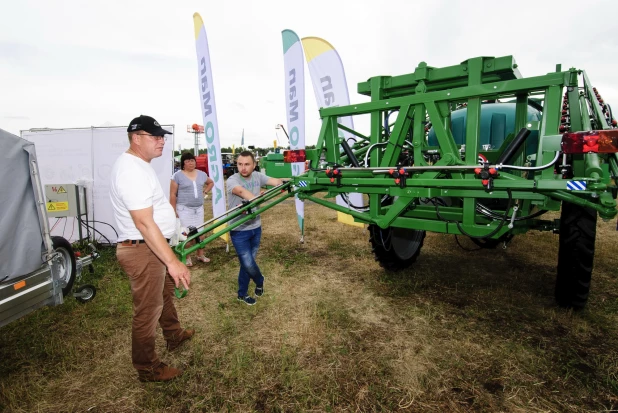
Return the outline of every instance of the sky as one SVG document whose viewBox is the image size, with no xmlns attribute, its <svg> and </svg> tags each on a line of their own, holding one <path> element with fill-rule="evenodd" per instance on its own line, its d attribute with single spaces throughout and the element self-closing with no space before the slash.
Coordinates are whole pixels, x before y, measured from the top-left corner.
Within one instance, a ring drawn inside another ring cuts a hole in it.
<svg viewBox="0 0 618 413">
<path fill-rule="evenodd" d="M 140 114 L 153 116 L 162 124 L 175 125 L 175 148 L 193 148 L 194 135 L 186 132 L 187 125 L 202 124 L 193 23 L 193 13 L 201 14 L 208 38 L 221 146 L 239 146 L 244 129 L 245 145 L 272 146 L 274 139 L 287 146 L 287 138 L 274 127 L 285 120 L 283 54 L 281 31 L 289 28 L 301 37 L 318 36 L 333 44 L 343 61 L 351 104 L 369 101 L 356 92 L 357 84 L 374 76 L 411 74 L 421 60 L 434 67 L 452 66 L 475 56 L 514 56 L 524 77 L 535 76 L 554 71 L 557 64 L 584 69 L 605 100 L 618 109 L 618 41 L 617 30 L 618 0 L 517 1 L 395 0 L 384 2 L 361 0 L 314 0 L 306 2 L 271 0 L 202 1 L 80 0 L 5 0 L 0 15 L 0 128 L 19 135 L 21 130 L 36 128 L 73 128 L 97 126 L 124 126 Z M 321 123 L 307 68 L 306 72 L 306 145 L 316 144 Z M 368 126 L 361 123 L 356 125 L 362 133 L 368 133 Z"/>
</svg>

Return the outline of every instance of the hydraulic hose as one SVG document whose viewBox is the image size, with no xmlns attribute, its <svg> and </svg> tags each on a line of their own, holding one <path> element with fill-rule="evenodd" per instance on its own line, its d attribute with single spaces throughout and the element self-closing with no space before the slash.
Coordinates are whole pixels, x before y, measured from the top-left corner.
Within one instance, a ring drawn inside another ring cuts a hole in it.
<svg viewBox="0 0 618 413">
<path fill-rule="evenodd" d="M 515 152 L 519 149 L 526 138 L 530 135 L 531 131 L 526 128 L 522 128 L 515 137 L 505 150 L 500 156 L 496 163 L 498 164 L 502 164 L 512 157 Z"/>
<path fill-rule="evenodd" d="M 360 167 L 360 165 L 357 159 L 346 140 L 342 138 L 341 145 L 349 160 L 355 168 L 356 167 Z"/>
</svg>

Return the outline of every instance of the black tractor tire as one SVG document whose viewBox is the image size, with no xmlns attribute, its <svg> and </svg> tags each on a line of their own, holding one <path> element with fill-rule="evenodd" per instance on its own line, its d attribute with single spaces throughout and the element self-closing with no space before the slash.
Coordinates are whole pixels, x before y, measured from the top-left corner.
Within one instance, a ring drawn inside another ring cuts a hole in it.
<svg viewBox="0 0 618 413">
<path fill-rule="evenodd" d="M 369 225 L 368 229 L 370 236 L 369 240 L 376 260 L 385 270 L 393 272 L 402 270 L 408 268 L 417 260 L 425 238 L 426 232 L 422 230 L 416 230 L 400 228 L 390 228 L 382 229 L 376 225 Z"/>
<path fill-rule="evenodd" d="M 65 287 L 61 289 L 64 297 L 65 297 L 70 293 L 76 277 L 76 261 L 73 249 L 70 243 L 62 237 L 56 236 L 51 236 L 54 251 L 60 253 L 60 267 L 61 271 L 59 279 L 66 282 Z"/>
<path fill-rule="evenodd" d="M 566 308 L 582 309 L 587 302 L 590 289 L 594 258 L 597 215 L 596 210 L 564 202 L 562 206 L 560 225 L 558 261 L 555 291 L 555 297 L 559 305 Z"/>
</svg>

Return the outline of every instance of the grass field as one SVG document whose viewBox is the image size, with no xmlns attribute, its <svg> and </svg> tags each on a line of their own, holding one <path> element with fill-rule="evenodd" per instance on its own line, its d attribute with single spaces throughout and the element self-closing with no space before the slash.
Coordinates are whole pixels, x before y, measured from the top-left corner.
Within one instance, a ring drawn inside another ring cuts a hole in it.
<svg viewBox="0 0 618 413">
<path fill-rule="evenodd" d="M 43 309 L 0 329 L 0 411 L 11 412 L 467 412 L 603 412 L 618 408 L 618 234 L 615 222 L 598 224 L 595 269 L 588 308 L 577 313 L 555 307 L 553 295 L 558 240 L 556 234 L 532 232 L 515 238 L 506 249 L 479 250 L 467 239 L 459 236 L 460 248 L 454 236 L 428 234 L 418 261 L 411 269 L 395 274 L 385 273 L 372 258 L 367 230 L 337 223 L 335 212 L 307 202 L 305 243 L 300 245 L 293 201 L 289 200 L 263 215 L 264 234 L 258 260 L 266 277 L 266 293 L 253 308 L 236 301 L 238 263 L 232 246 L 228 254 L 222 241 L 211 244 L 206 252 L 213 262 L 194 266 L 191 292 L 176 304 L 184 325 L 198 330 L 195 338 L 176 353 L 167 353 L 160 334 L 157 349 L 165 362 L 186 369 L 181 379 L 163 384 L 138 382 L 130 360 L 131 300 L 128 282 L 116 262 L 113 248 L 103 250 L 94 277 L 86 274 L 84 281 L 97 285 L 97 297 L 86 305 L 69 298 L 62 306 Z"/>
</svg>

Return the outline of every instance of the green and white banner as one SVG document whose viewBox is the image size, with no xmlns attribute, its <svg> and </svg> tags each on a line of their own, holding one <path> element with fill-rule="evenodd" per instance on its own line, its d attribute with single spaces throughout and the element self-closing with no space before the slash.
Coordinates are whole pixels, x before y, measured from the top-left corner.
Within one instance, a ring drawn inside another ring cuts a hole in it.
<svg viewBox="0 0 618 413">
<path fill-rule="evenodd" d="M 286 111 L 287 127 L 290 143 L 290 149 L 305 149 L 305 104 L 304 81 L 304 60 L 302 46 L 299 38 L 296 33 L 290 30 L 282 30 L 282 36 L 284 59 L 284 74 Z M 304 203 L 296 195 L 295 199 L 298 221 L 301 232 L 301 242 L 304 235 Z M 293 176 L 301 175 L 305 169 L 305 162 L 298 162 L 291 165 Z"/>
<path fill-rule="evenodd" d="M 204 133 L 208 155 L 209 176 L 214 180 L 214 186 L 212 192 L 212 198 L 213 216 L 217 217 L 223 215 L 226 211 L 226 205 L 220 141 L 218 128 L 214 89 L 207 37 L 202 18 L 198 13 L 193 14 L 196 46 L 199 95 L 204 127 Z M 227 242 L 227 233 L 223 237 Z"/>
<path fill-rule="evenodd" d="M 339 55 L 332 45 L 325 40 L 317 37 L 306 37 L 301 40 L 309 70 L 318 107 L 325 107 L 344 106 L 350 104 L 344 68 Z M 352 216 L 338 212 L 338 221 L 361 227 L 364 224 L 355 223 Z M 362 194 L 355 193 L 347 195 L 352 205 L 359 206 L 363 205 Z M 353 134 L 346 131 L 339 130 L 339 136 L 346 139 L 351 147 L 355 141 Z M 351 116 L 339 118 L 338 122 L 353 130 L 353 121 Z M 340 196 L 336 196 L 337 205 L 350 207 Z"/>
</svg>

